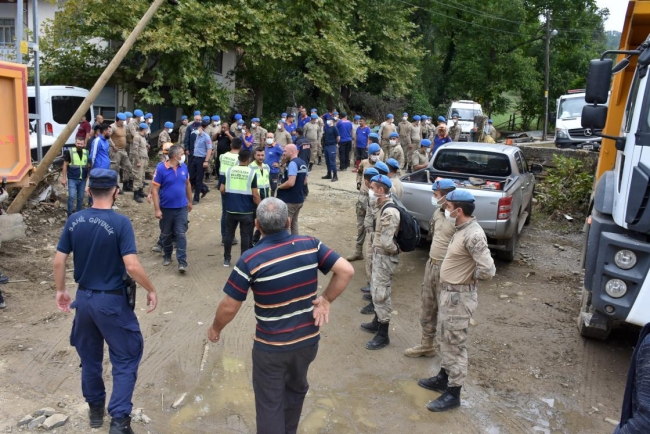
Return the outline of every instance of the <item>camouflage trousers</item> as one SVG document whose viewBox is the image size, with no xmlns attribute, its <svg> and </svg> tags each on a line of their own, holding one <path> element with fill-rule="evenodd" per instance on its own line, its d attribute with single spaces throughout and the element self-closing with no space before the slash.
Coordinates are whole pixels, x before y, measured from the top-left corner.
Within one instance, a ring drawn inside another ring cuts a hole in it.
<svg viewBox="0 0 650 434">
<path fill-rule="evenodd" d="M 405 155 L 406 166 L 412 166 L 412 162 L 411 159 L 413 152 L 414 152 L 420 148 L 420 141 L 413 141 L 412 139 L 411 144 L 410 144 L 406 146 L 406 149 L 404 149 Z"/>
<path fill-rule="evenodd" d="M 373 252 L 372 245 L 374 236 L 374 232 L 370 231 L 366 231 L 365 238 L 365 249 L 364 253 L 365 269 L 367 277 L 367 281 L 370 286 L 371 281 L 373 264 Z"/>
<path fill-rule="evenodd" d="M 442 261 L 437 261 L 429 258 L 425 266 L 424 277 L 421 290 L 421 309 L 420 322 L 422 329 L 422 336 L 426 338 L 436 338 L 436 332 L 438 328 L 439 318 L 439 301 L 441 288 L 440 279 L 440 266 Z M 439 335 L 436 341 L 440 341 Z"/>
<path fill-rule="evenodd" d="M 390 153 L 390 145 L 389 140 L 385 139 L 380 140 L 380 145 L 383 152 L 383 161 L 386 162 L 386 161 L 389 157 Z"/>
<path fill-rule="evenodd" d="M 138 159 L 134 157 L 134 161 L 132 173 L 133 179 L 133 188 L 136 190 L 143 188 L 144 178 L 145 180 L 145 173 L 148 166 L 148 158 L 140 158 Z M 140 167 L 137 167 L 138 163 L 140 163 Z"/>
<path fill-rule="evenodd" d="M 467 375 L 468 357 L 466 345 L 471 318 L 477 306 L 477 298 L 476 285 L 451 285 L 443 282 L 440 294 L 439 310 L 439 332 L 440 352 L 442 360 L 441 365 L 449 375 L 449 387 L 463 386 Z"/>
<path fill-rule="evenodd" d="M 359 253 L 363 253 L 364 247 L 364 242 L 366 238 L 366 231 L 364 225 L 365 218 L 367 210 L 365 205 L 363 201 L 358 200 L 356 204 L 356 216 L 357 234 L 355 251 Z"/>
<path fill-rule="evenodd" d="M 309 162 L 312 164 L 316 164 L 318 161 L 318 157 L 322 158 L 323 154 L 322 153 L 322 144 L 319 142 L 314 143 L 313 141 L 311 145 L 310 160 Z"/>
<path fill-rule="evenodd" d="M 120 169 L 122 169 L 122 182 L 126 182 L 131 180 L 132 165 L 127 152 L 126 149 L 119 149 L 116 151 L 111 151 L 109 157 L 111 161 L 111 169 L 119 173 Z"/>
<path fill-rule="evenodd" d="M 374 252 L 372 262 L 371 292 L 373 304 L 380 324 L 390 322 L 392 309 L 392 301 L 391 299 L 393 274 L 398 264 L 399 260 L 398 255 L 385 255 Z"/>
</svg>

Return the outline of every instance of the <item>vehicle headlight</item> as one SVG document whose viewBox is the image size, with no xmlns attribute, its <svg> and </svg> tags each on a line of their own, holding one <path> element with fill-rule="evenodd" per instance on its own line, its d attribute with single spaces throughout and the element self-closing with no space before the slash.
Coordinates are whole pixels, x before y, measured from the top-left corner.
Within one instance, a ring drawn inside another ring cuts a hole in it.
<svg viewBox="0 0 650 434">
<path fill-rule="evenodd" d="M 566 130 L 561 128 L 557 128 L 559 129 L 556 129 L 556 133 L 557 137 L 562 138 L 568 138 L 568 134 Z"/>
<path fill-rule="evenodd" d="M 620 268 L 624 270 L 628 270 L 634 267 L 637 261 L 635 253 L 630 250 L 624 249 L 617 252 L 614 259 L 615 264 Z"/>
<path fill-rule="evenodd" d="M 605 290 L 608 295 L 613 298 L 618 298 L 622 297 L 626 294 L 627 290 L 627 286 L 626 286 L 625 282 L 619 279 L 611 279 L 606 283 Z"/>
</svg>

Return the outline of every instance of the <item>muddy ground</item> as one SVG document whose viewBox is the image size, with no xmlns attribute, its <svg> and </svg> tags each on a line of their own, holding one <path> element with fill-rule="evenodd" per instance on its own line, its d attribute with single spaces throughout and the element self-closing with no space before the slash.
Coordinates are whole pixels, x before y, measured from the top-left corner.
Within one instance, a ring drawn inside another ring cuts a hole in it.
<svg viewBox="0 0 650 434">
<path fill-rule="evenodd" d="M 353 262 L 357 273 L 345 293 L 334 303 L 329 325 L 323 327 L 319 353 L 309 372 L 310 387 L 299 431 L 306 433 L 611 433 L 615 427 L 604 418 L 618 420 L 629 359 L 638 331 L 616 330 L 607 342 L 583 340 L 575 326 L 582 275 L 578 267 L 582 238 L 579 227 L 559 226 L 536 214 L 521 238 L 518 259 L 510 264 L 497 262 L 497 277 L 479 287 L 479 303 L 469 340 L 470 369 L 461 409 L 442 414 L 427 412 L 425 404 L 440 394 L 417 387 L 416 379 L 437 374 L 439 358 L 404 358 L 403 351 L 419 341 L 419 293 L 428 246 L 402 256 L 395 276 L 394 307 L 390 346 L 380 351 L 365 351 L 364 344 L 372 336 L 359 330 L 359 324 L 370 319 L 357 311 L 364 305 L 359 290 L 366 283 L 363 262 Z M 150 204 L 136 204 L 129 195 L 120 196 L 117 206 L 134 221 L 140 258 L 159 292 L 159 308 L 151 314 L 144 313 L 144 291 L 139 291 L 137 310 L 145 340 L 145 349 L 133 403 L 152 419 L 150 424 L 133 426 L 138 433 L 254 433 L 256 428 L 251 375 L 251 353 L 255 320 L 250 296 L 235 319 L 222 333 L 222 343 L 206 345 L 206 329 L 223 294 L 221 290 L 230 270 L 223 268 L 219 228 L 220 202 L 214 189 L 191 214 L 188 238 L 189 270 L 186 276 L 179 276 L 174 265 L 162 268 L 160 255 L 150 251 L 159 231 Z M 65 216 L 64 210 L 36 209 L 25 209 L 30 232 L 27 239 L 2 244 L 0 268 L 13 279 L 30 281 L 2 286 L 9 307 L 0 313 L 0 431 L 18 432 L 17 422 L 25 415 L 45 406 L 54 407 L 71 417 L 66 426 L 56 429 L 60 433 L 90 433 L 80 386 L 79 358 L 68 342 L 73 315 L 57 311 L 51 263 Z M 348 255 L 354 246 L 356 193 L 353 173 L 342 173 L 338 184 L 321 180 L 325 167 L 317 166 L 311 177 L 311 193 L 301 213 L 300 232 L 316 236 L 341 254 Z M 110 364 L 106 354 L 105 379 L 110 390 Z M 177 410 L 170 405 L 185 393 L 187 397 Z M 74 285 L 71 268 L 67 275 L 72 294 Z M 94 432 L 108 432 L 107 424 Z M 329 277 L 321 277 L 320 284 L 325 285 Z M 240 250 L 232 249 L 236 260 Z"/>
</svg>

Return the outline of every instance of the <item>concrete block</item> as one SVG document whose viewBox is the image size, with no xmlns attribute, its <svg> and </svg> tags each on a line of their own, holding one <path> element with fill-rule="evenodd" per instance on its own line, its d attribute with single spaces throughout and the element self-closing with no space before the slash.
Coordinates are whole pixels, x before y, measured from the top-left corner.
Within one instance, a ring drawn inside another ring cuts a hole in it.
<svg viewBox="0 0 650 434">
<path fill-rule="evenodd" d="M 29 415 L 27 415 L 17 423 L 19 427 L 25 425 L 29 424 L 34 418 L 30 413 Z"/>
<path fill-rule="evenodd" d="M 64 415 L 65 414 L 56 413 L 46 419 L 43 423 L 43 427 L 47 430 L 51 430 L 55 428 L 59 427 L 65 424 L 68 420 L 68 416 Z"/>
<path fill-rule="evenodd" d="M 25 225 L 21 214 L 4 214 L 0 216 L 0 242 L 9 241 L 26 237 L 25 236 Z"/>
<path fill-rule="evenodd" d="M 28 429 L 31 430 L 38 427 L 39 426 L 46 420 L 46 416 L 42 415 L 32 420 L 28 425 Z"/>
<path fill-rule="evenodd" d="M 57 411 L 52 408 L 47 407 L 36 411 L 34 414 L 35 416 L 39 416 L 43 415 L 47 417 L 51 416 L 56 413 L 56 412 Z"/>
</svg>

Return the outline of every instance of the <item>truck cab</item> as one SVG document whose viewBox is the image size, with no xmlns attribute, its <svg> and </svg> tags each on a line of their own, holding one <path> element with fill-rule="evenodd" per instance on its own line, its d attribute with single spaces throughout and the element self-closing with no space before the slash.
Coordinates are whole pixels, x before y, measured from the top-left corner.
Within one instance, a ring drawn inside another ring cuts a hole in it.
<svg viewBox="0 0 650 434">
<path fill-rule="evenodd" d="M 449 109 L 447 118 L 449 127 L 453 126 L 453 116 L 456 112 L 459 117 L 459 123 L 462 129 L 460 140 L 465 142 L 472 141 L 472 129 L 475 127 L 474 120 L 476 116 L 482 116 L 483 114 L 481 105 L 471 100 L 462 100 L 458 101 L 454 101 Z"/>
</svg>

